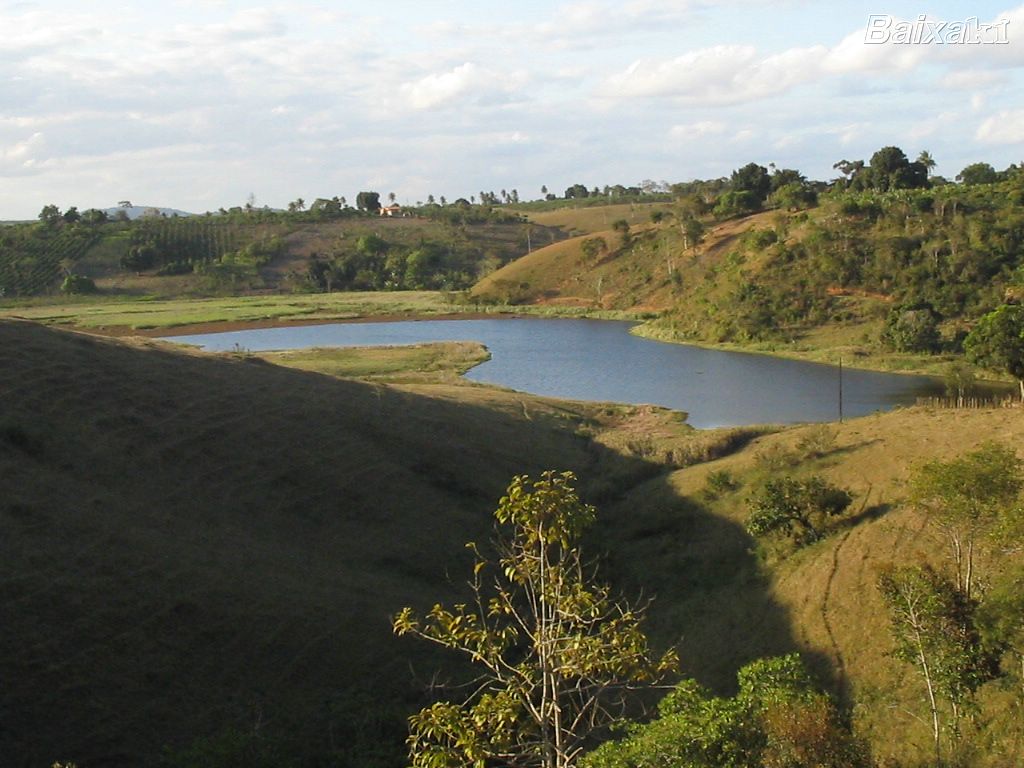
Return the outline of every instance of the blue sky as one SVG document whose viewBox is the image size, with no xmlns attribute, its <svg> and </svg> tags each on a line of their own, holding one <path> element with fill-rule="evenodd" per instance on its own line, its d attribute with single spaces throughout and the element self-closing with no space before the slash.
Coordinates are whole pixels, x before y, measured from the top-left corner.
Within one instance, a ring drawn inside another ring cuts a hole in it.
<svg viewBox="0 0 1024 768">
<path fill-rule="evenodd" d="M 934 2 L 930 4 L 737 0 L 586 0 L 527 2 L 252 3 L 227 0 L 170 0 L 104 5 L 80 2 L 0 2 L 0 219 L 33 218 L 45 204 L 104 208 L 124 199 L 200 212 L 243 204 L 251 194 L 258 203 L 283 208 L 289 201 L 375 190 L 413 204 L 429 195 L 454 197 L 515 188 L 522 198 L 537 197 L 543 184 L 558 193 L 577 181 L 590 186 L 724 176 L 749 161 L 798 168 L 813 178 L 831 178 L 838 159 L 866 159 L 882 145 L 897 144 L 912 156 L 927 148 L 948 177 L 973 161 L 987 161 L 1000 168 L 1024 160 L 1024 4 Z M 864 44 L 869 14 L 887 14 L 898 20 L 962 21 L 976 15 L 984 24 L 1009 18 L 1007 45 Z"/>
</svg>

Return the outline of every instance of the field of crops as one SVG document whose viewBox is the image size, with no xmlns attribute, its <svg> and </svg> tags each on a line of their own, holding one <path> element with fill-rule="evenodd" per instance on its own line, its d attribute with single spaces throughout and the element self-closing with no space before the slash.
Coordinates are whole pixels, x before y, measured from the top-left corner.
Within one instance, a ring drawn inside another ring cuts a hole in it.
<svg viewBox="0 0 1024 768">
<path fill-rule="evenodd" d="M 253 226 L 244 226 L 232 220 L 217 220 L 205 217 L 170 218 L 155 217 L 138 221 L 132 233 L 132 245 L 151 245 L 155 250 L 159 264 L 219 262 L 226 254 L 235 252 L 250 240 L 253 232 Z"/>
<path fill-rule="evenodd" d="M 83 226 L 70 226 L 53 229 L 46 229 L 35 226 L 19 226 L 0 229 L 0 297 L 26 296 L 39 294 L 54 290 L 58 287 L 62 276 L 101 237 L 94 228 Z"/>
</svg>

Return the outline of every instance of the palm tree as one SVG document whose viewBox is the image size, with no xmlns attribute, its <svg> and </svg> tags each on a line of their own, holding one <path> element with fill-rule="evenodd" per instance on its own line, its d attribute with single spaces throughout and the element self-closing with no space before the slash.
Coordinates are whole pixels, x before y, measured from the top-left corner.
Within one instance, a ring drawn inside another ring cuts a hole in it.
<svg viewBox="0 0 1024 768">
<path fill-rule="evenodd" d="M 922 150 L 917 158 L 917 162 L 921 163 L 926 168 L 928 177 L 931 176 L 934 168 L 937 164 L 928 150 Z"/>
</svg>

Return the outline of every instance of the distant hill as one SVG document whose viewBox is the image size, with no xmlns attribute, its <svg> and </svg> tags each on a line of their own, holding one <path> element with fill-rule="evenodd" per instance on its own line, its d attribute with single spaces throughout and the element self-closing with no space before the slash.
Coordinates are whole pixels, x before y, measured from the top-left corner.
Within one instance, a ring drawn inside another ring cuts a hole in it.
<svg viewBox="0 0 1024 768">
<path fill-rule="evenodd" d="M 194 216 L 195 214 L 180 210 L 166 207 L 154 206 L 137 206 L 133 205 L 128 207 L 120 206 L 102 209 L 107 215 L 113 218 L 123 212 L 132 221 L 145 216 L 184 217 Z"/>
</svg>

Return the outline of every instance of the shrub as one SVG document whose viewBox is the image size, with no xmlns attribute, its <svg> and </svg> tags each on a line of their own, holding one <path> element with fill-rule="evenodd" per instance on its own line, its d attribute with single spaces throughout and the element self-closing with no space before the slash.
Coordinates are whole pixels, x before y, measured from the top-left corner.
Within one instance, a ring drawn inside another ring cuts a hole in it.
<svg viewBox="0 0 1024 768">
<path fill-rule="evenodd" d="M 81 275 L 69 274 L 65 278 L 61 286 L 61 292 L 68 294 L 89 294 L 97 292 L 97 288 L 94 282 L 91 278 Z"/>
<path fill-rule="evenodd" d="M 746 526 L 749 533 L 757 537 L 779 533 L 784 534 L 799 546 L 818 540 L 823 537 L 825 521 L 829 518 L 842 514 L 852 501 L 852 496 L 845 490 L 829 484 L 819 476 L 813 476 L 802 480 L 787 476 L 782 478 L 768 481 L 749 501 L 750 512 Z"/>
</svg>

